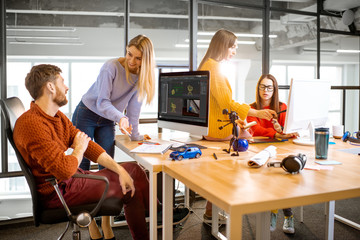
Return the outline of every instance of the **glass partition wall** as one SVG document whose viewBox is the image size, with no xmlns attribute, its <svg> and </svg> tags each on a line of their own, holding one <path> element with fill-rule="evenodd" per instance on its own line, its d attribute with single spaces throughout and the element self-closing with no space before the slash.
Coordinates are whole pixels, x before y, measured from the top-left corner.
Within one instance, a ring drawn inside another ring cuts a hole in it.
<svg viewBox="0 0 360 240">
<path fill-rule="evenodd" d="M 26 111 L 30 106 L 31 98 L 24 84 L 25 76 L 30 70 L 32 66 L 40 64 L 54 64 L 61 68 L 65 83 L 69 88 L 68 97 L 69 103 L 61 109 L 69 118 L 85 92 L 96 79 L 102 65 L 107 59 L 122 56 L 124 52 L 124 1 L 107 1 L 107 4 L 99 4 L 99 1 L 79 1 L 69 1 L 65 4 L 52 1 L 27 2 L 6 0 L 6 45 L 7 55 L 6 70 L 7 74 L 6 81 L 6 97 L 16 96 L 20 98 L 24 104 Z M 0 197 L 1 201 L 0 220 L 7 220 L 32 216 L 31 198 L 27 184 L 24 177 L 17 175 L 22 175 L 13 148 L 8 144 L 8 150 L 7 159 L 2 158 L 2 163 L 6 163 L 7 170 L 2 169 L 0 176 Z M 16 209 L 10 204 L 16 204 Z M 2 142 L 2 147 L 7 146 Z"/>
<path fill-rule="evenodd" d="M 332 83 L 331 109 L 329 115 L 329 124 L 345 124 L 345 129 L 351 131 L 359 131 L 359 45 L 359 35 L 353 35 L 354 28 L 344 25 L 339 15 L 345 9 L 334 9 L 320 1 L 321 7 L 316 0 L 301 1 L 239 0 L 196 0 L 182 1 L 150 0 L 66 1 L 66 4 L 52 1 L 29 1 L 0 0 L 6 8 L 4 12 L 6 21 L 6 79 L 1 79 L 2 97 L 19 96 L 28 110 L 31 99 L 24 85 L 25 75 L 34 64 L 47 63 L 58 65 L 63 71 L 63 75 L 70 89 L 68 95 L 69 103 L 61 109 L 69 118 L 83 95 L 95 80 L 103 63 L 109 59 L 124 56 L 125 50 L 125 39 L 130 39 L 139 34 L 146 34 L 154 44 L 157 67 L 157 71 L 188 71 L 190 67 L 190 58 L 195 59 L 197 67 L 203 57 L 213 34 L 220 28 L 225 28 L 235 33 L 238 37 L 237 55 L 229 62 L 223 63 L 223 68 L 233 89 L 234 99 L 241 102 L 252 103 L 255 99 L 255 89 L 257 81 L 261 74 L 269 72 L 275 76 L 281 86 L 280 100 L 287 102 L 289 83 L 291 78 L 330 78 Z M 5 145 L 3 136 L 1 148 L 8 148 L 7 154 L 3 154 L 0 175 L 0 200 L 29 200 L 29 193 L 12 148 Z M 196 37 L 197 41 L 195 51 L 190 51 L 190 29 L 191 3 L 196 5 Z M 16 212 L 0 212 L 0 220 L 12 219 L 31 215 L 31 205 L 29 202 L 24 209 L 20 209 Z M 141 119 L 155 119 L 157 115 L 157 91 L 152 105 L 143 105 Z M 352 8 L 359 12 L 359 5 Z"/>
<path fill-rule="evenodd" d="M 302 79 L 311 78 L 330 79 L 332 86 L 328 126 L 343 124 L 345 125 L 345 130 L 353 132 L 359 130 L 359 62 L 360 58 L 359 49 L 359 32 L 352 32 L 351 27 L 345 25 L 342 17 L 342 11 L 320 1 L 319 6 L 316 0 L 300 2 L 296 3 L 292 1 L 283 2 L 271 1 L 270 14 L 270 33 L 278 37 L 270 40 L 270 71 L 278 80 L 284 90 L 280 91 L 280 100 L 287 103 L 288 91 L 288 86 L 291 79 L 301 78 Z"/>
</svg>

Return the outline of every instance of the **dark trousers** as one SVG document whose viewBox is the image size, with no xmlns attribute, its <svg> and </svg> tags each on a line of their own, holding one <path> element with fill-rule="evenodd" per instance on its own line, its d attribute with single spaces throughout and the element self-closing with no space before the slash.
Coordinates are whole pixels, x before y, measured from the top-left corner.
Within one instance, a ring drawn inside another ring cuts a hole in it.
<svg viewBox="0 0 360 240">
<path fill-rule="evenodd" d="M 291 208 L 285 208 L 287 209 L 283 209 L 284 216 L 289 217 L 293 215 L 292 210 Z"/>
<path fill-rule="evenodd" d="M 124 163 L 120 165 L 127 171 L 134 181 L 136 191 L 133 197 L 131 197 L 131 192 L 129 192 L 125 195 L 123 195 L 119 180 L 119 175 L 110 170 L 104 169 L 97 172 L 85 171 L 78 168 L 78 173 L 106 176 L 109 181 L 109 189 L 107 194 L 107 198 L 115 197 L 122 199 L 124 206 L 125 216 L 132 235 L 133 239 L 149 239 L 149 235 L 145 219 L 145 212 L 149 210 L 149 182 L 145 173 L 137 163 Z M 96 202 L 101 198 L 105 185 L 105 183 L 90 179 L 78 178 L 71 178 L 61 182 L 60 187 L 65 200 L 69 206 L 73 206 Z M 46 196 L 46 200 L 44 202 L 45 208 L 61 208 L 62 206 L 60 201 L 55 192 L 50 196 Z"/>
</svg>

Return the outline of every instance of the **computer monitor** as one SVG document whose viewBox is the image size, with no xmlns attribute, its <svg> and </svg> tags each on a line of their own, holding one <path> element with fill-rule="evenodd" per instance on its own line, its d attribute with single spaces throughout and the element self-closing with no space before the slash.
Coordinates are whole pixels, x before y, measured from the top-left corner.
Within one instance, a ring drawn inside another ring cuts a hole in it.
<svg viewBox="0 0 360 240">
<path fill-rule="evenodd" d="M 314 79 L 310 80 L 292 79 L 291 81 L 286 114 L 286 118 L 283 132 L 288 133 L 299 132 L 300 136 L 298 139 L 294 139 L 293 143 L 304 145 L 314 145 L 314 127 L 322 127 L 326 124 L 328 117 L 331 83 L 327 80 Z M 305 130 L 309 130 L 309 134 L 308 139 L 300 135 Z"/>
<path fill-rule="evenodd" d="M 209 95 L 209 71 L 191 71 L 187 72 L 179 72 L 159 73 L 159 90 L 158 94 L 159 98 L 158 105 L 158 128 L 166 128 L 190 133 L 190 135 L 196 139 L 208 134 Z"/>
</svg>

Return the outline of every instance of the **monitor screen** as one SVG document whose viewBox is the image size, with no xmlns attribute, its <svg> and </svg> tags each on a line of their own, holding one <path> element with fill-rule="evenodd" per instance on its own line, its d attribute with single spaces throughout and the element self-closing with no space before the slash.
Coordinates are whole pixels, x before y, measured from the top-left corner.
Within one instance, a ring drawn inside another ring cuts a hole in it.
<svg viewBox="0 0 360 240">
<path fill-rule="evenodd" d="M 160 73 L 159 78 L 159 84 L 158 119 L 158 127 L 165 128 L 187 132 L 191 134 L 200 136 L 207 135 L 208 129 L 209 96 L 209 71 L 191 71 L 189 72 L 182 72 Z"/>
<path fill-rule="evenodd" d="M 288 101 L 287 106 L 286 118 L 283 132 L 288 133 L 299 132 L 301 137 L 293 142 L 305 145 L 313 145 L 314 134 L 314 127 L 324 127 L 328 118 L 329 105 L 331 86 L 330 81 L 326 80 L 314 79 L 310 80 L 292 79 L 291 81 Z M 309 130 L 309 134 L 308 139 L 301 136 L 301 130 Z"/>
</svg>

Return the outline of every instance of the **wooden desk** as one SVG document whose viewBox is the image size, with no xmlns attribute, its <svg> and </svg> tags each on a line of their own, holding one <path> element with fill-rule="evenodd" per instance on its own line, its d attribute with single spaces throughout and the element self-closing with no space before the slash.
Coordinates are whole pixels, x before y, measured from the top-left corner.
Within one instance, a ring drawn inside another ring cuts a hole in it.
<svg viewBox="0 0 360 240">
<path fill-rule="evenodd" d="M 164 222 L 163 239 L 172 239 L 172 208 L 172 187 L 171 183 L 174 177 L 198 193 L 229 214 L 227 225 L 227 235 L 229 239 L 241 239 L 242 233 L 242 218 L 244 214 L 260 213 L 257 223 L 257 237 L 266 239 L 270 237 L 269 228 L 269 215 L 268 210 L 306 205 L 329 201 L 327 239 L 333 239 L 334 200 L 360 197 L 360 157 L 354 154 L 345 153 L 335 150 L 355 147 L 335 139 L 336 144 L 329 146 L 328 160 L 336 160 L 341 161 L 343 165 L 335 165 L 332 170 L 323 170 L 319 171 L 305 170 L 299 174 L 293 175 L 286 173 L 282 168 L 268 168 L 264 165 L 260 168 L 248 168 L 246 160 L 234 160 L 230 158 L 214 161 L 206 161 L 176 162 L 167 162 L 163 167 L 164 182 L 163 191 L 163 203 L 165 207 L 163 215 Z M 273 144 L 277 147 L 277 156 L 269 161 L 281 160 L 289 154 L 305 153 L 308 157 L 307 165 L 314 164 L 314 147 L 296 145 L 290 142 Z M 249 156 L 254 154 L 270 145 L 270 144 L 252 144 L 247 152 Z"/>
<path fill-rule="evenodd" d="M 180 163 L 180 160 L 175 162 L 168 158 L 171 151 L 166 152 L 164 155 L 158 154 L 139 154 L 131 153 L 130 150 L 138 146 L 138 141 L 131 141 L 128 136 L 122 135 L 117 135 L 115 138 L 115 145 L 127 154 L 144 167 L 149 171 L 150 193 L 150 214 L 149 218 L 150 226 L 150 239 L 156 240 L 157 238 L 157 174 L 162 171 L 163 165 L 167 163 L 171 163 L 175 164 Z M 224 159 L 228 159 L 229 155 L 221 150 L 223 148 L 228 148 L 229 142 L 218 142 L 200 141 L 195 143 L 203 145 L 207 145 L 208 149 L 203 149 L 202 152 L 203 154 L 201 158 L 197 159 L 189 159 L 181 161 L 183 163 L 204 162 L 209 161 L 215 161 L 212 155 L 215 151 L 217 155 L 219 160 Z M 157 136 L 151 136 L 153 141 L 157 141 L 162 140 L 169 141 L 172 135 L 164 133 Z M 236 159 L 244 158 L 248 158 L 254 154 L 250 152 L 243 152 L 245 153 L 240 153 L 241 157 L 236 157 Z"/>
</svg>

